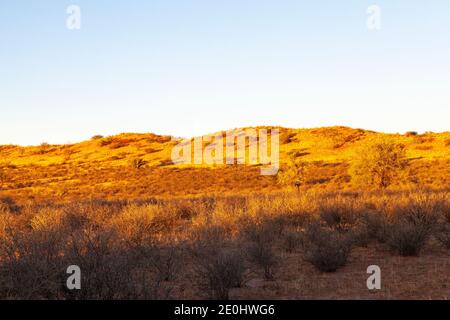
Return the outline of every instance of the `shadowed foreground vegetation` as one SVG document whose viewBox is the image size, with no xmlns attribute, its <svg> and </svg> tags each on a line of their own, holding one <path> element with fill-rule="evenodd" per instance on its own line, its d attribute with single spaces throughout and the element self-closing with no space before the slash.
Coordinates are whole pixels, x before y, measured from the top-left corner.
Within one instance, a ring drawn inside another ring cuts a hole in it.
<svg viewBox="0 0 450 320">
<path fill-rule="evenodd" d="M 18 204 L 7 198 L 0 201 L 0 299 L 198 299 L 202 298 L 235 299 L 333 298 L 450 299 L 450 212 L 449 193 L 444 191 L 338 193 L 308 191 L 236 196 L 175 198 L 170 200 L 108 201 L 95 200 L 46 205 L 32 202 Z M 67 277 L 66 270 L 69 265 L 79 265 L 82 273 L 82 290 L 69 292 L 65 287 Z M 368 265 L 379 265 L 382 271 L 383 289 L 369 292 L 366 286 Z"/>
</svg>

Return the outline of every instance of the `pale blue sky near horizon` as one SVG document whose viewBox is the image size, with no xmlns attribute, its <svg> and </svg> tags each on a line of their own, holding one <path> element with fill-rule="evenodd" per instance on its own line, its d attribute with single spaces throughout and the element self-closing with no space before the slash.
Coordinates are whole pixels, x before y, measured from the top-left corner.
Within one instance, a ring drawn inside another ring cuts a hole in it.
<svg viewBox="0 0 450 320">
<path fill-rule="evenodd" d="M 348 0 L 344 1 L 326 0 L 232 0 L 222 1 L 200 0 L 130 0 L 126 1 L 86 0 L 0 0 L 0 144 L 70 143 L 88 139 L 95 134 L 109 135 L 124 132 L 150 132 L 188 137 L 242 126 L 277 125 L 296 128 L 341 125 L 387 132 L 424 131 L 449 131 L 450 115 L 450 1 L 446 0 Z M 66 8 L 73 3 L 81 8 L 81 30 L 67 30 L 66 25 Z M 370 31 L 367 27 L 367 7 L 376 4 L 382 9 L 381 31 Z"/>
</svg>

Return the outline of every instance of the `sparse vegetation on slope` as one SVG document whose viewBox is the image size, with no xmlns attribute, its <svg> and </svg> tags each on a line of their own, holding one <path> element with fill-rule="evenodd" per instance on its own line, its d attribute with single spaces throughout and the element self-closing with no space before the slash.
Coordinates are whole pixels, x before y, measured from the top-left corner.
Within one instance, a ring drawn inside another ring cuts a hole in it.
<svg viewBox="0 0 450 320">
<path fill-rule="evenodd" d="M 168 136 L 160 136 L 152 134 L 125 134 L 109 137 L 96 136 L 91 140 L 76 144 L 29 147 L 0 146 L 0 195 L 25 200 L 29 199 L 58 201 L 92 197 L 114 199 L 133 199 L 156 196 L 179 196 L 200 194 L 247 193 L 258 191 L 271 192 L 289 188 L 301 190 L 313 189 L 322 190 L 359 190 L 358 180 L 363 180 L 365 185 L 372 181 L 375 187 L 406 188 L 421 186 L 437 189 L 445 189 L 450 187 L 450 149 L 447 142 L 450 138 L 450 133 L 406 135 L 390 135 L 342 127 L 313 129 L 290 129 L 280 128 L 280 156 L 281 168 L 277 177 L 260 175 L 259 166 L 231 165 L 174 165 L 171 160 L 171 152 L 177 141 Z M 396 152 L 375 152 L 368 146 L 376 146 L 379 140 L 393 141 L 393 146 L 404 146 L 401 151 L 398 147 L 379 149 Z M 384 157 L 387 170 L 379 171 L 373 161 L 359 160 L 362 155 L 376 160 Z M 400 166 L 408 167 L 400 179 L 398 177 Z M 363 146 L 373 151 L 361 153 Z M 353 170 L 360 163 L 360 170 Z"/>
</svg>

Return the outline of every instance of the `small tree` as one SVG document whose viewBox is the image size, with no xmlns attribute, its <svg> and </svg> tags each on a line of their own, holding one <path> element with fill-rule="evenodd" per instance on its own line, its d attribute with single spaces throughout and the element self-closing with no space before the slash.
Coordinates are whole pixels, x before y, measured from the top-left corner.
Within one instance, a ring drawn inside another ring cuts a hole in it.
<svg viewBox="0 0 450 320">
<path fill-rule="evenodd" d="M 300 186 L 306 184 L 306 176 L 307 164 L 306 162 L 297 160 L 294 156 L 290 155 L 286 164 L 282 166 L 278 173 L 277 178 L 279 184 L 286 186 L 292 186 L 296 187 L 297 191 L 299 191 Z"/>
<path fill-rule="evenodd" d="M 407 163 L 405 151 L 405 146 L 390 140 L 383 139 L 365 146 L 359 151 L 358 156 L 352 168 L 352 179 L 358 184 L 376 188 L 385 189 L 397 180 L 398 182 L 405 172 Z"/>
</svg>

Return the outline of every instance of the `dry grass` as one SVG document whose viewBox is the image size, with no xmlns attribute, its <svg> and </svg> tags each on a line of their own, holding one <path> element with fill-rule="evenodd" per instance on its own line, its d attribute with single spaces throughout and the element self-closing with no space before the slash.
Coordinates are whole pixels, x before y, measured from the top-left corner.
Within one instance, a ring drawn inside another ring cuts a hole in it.
<svg viewBox="0 0 450 320">
<path fill-rule="evenodd" d="M 103 138 L 99 136 L 92 140 L 70 145 L 60 145 L 27 147 L 11 146 L 0 146 L 0 191 L 3 196 L 9 196 L 25 201 L 32 199 L 39 201 L 66 201 L 82 199 L 94 196 L 100 199 L 138 199 L 154 197 L 167 197 L 193 195 L 246 194 L 257 191 L 270 192 L 282 191 L 275 177 L 260 176 L 259 166 L 241 166 L 174 165 L 171 161 L 171 151 L 177 141 L 171 141 L 171 137 L 151 134 L 122 134 Z M 437 189 L 449 188 L 450 176 L 448 169 L 450 162 L 450 150 L 447 143 L 450 139 L 450 133 L 430 133 L 423 135 L 392 135 L 342 127 L 332 127 L 315 129 L 292 129 L 280 128 L 280 159 L 282 168 L 292 156 L 306 165 L 302 189 L 325 190 L 358 190 L 350 176 L 350 170 L 362 146 L 385 137 L 404 145 L 408 162 L 409 176 L 401 181 L 403 186 L 414 188 L 421 186 Z M 391 187 L 395 189 L 400 186 L 395 184 Z"/>
<path fill-rule="evenodd" d="M 281 128 L 280 158 L 282 167 L 292 158 L 304 164 L 301 186 L 294 192 L 281 188 L 276 176 L 261 176 L 259 166 L 238 166 L 174 165 L 170 158 L 172 147 L 178 142 L 170 137 L 151 134 L 125 134 L 109 137 L 95 136 L 91 140 L 71 145 L 44 145 L 34 147 L 0 146 L 0 299 L 91 299 L 304 298 L 432 298 L 449 299 L 450 181 L 449 132 L 439 133 L 392 135 L 342 127 L 298 130 Z M 408 173 L 382 192 L 359 190 L 352 182 L 350 170 L 361 147 L 386 136 L 405 147 Z M 366 267 L 378 263 L 382 269 L 384 285 L 380 293 L 369 293 L 365 287 Z M 73 292 L 65 289 L 66 267 L 73 264 L 80 265 L 83 274 L 82 291 Z"/>
<path fill-rule="evenodd" d="M 314 298 L 341 297 L 359 298 L 367 295 L 364 276 L 357 288 L 350 286 L 346 292 L 341 286 L 347 281 L 342 277 L 355 273 L 365 274 L 365 268 L 375 262 L 381 264 L 384 282 L 391 291 L 382 297 L 395 298 L 421 298 L 431 296 L 450 299 L 448 288 L 441 287 L 441 281 L 448 278 L 449 253 L 448 244 L 448 231 L 450 227 L 448 192 L 419 191 L 408 193 L 395 192 L 373 193 L 286 193 L 225 197 L 206 197 L 165 200 L 117 201 L 92 201 L 45 205 L 40 203 L 17 204 L 9 198 L 0 202 L 0 297 L 11 299 L 80 299 L 255 298 L 267 297 Z M 65 268 L 73 263 L 81 266 L 83 277 L 82 291 L 73 292 L 64 289 Z M 399 256 L 415 254 L 421 263 L 416 267 Z M 406 273 L 415 273 L 414 281 L 399 282 L 396 275 Z M 329 283 L 322 289 L 309 287 L 315 281 L 315 285 Z M 394 281 L 403 291 L 393 290 L 393 284 L 387 281 Z M 300 286 L 296 289 L 291 286 L 295 283 Z M 392 269 L 394 264 L 400 269 Z"/>
</svg>

